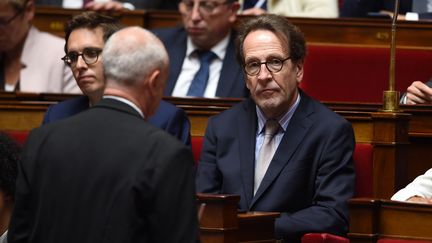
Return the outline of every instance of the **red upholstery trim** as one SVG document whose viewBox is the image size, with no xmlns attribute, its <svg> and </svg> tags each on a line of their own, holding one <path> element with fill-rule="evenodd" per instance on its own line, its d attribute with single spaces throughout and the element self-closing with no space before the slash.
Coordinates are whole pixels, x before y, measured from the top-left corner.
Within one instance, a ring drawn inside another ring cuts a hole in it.
<svg viewBox="0 0 432 243">
<path fill-rule="evenodd" d="M 196 136 L 192 136 L 191 139 L 191 143 L 192 151 L 195 163 L 197 163 L 200 157 L 201 151 L 202 149 L 203 137 Z"/>
<path fill-rule="evenodd" d="M 343 237 L 326 233 L 308 233 L 303 236 L 301 240 L 302 243 L 348 243 L 350 242 L 348 238 Z"/>
<path fill-rule="evenodd" d="M 18 143 L 21 145 L 23 145 L 25 142 L 29 133 L 29 131 L 2 131 L 5 133 L 13 139 Z"/>
<path fill-rule="evenodd" d="M 355 197 L 373 197 L 373 147 L 371 144 L 367 144 L 357 143 L 355 149 L 353 157 L 355 165 L 356 174 L 355 191 Z"/>
<path fill-rule="evenodd" d="M 349 46 L 308 45 L 308 54 L 305 61 L 305 71 L 303 80 L 300 86 L 310 95 L 315 98 L 322 101 L 368 102 L 382 102 L 382 97 L 383 91 L 388 89 L 390 52 L 388 48 Z M 396 54 L 396 81 L 395 79 L 396 90 L 404 92 L 411 83 L 416 80 L 427 81 L 431 76 L 429 65 L 432 63 L 432 50 L 408 49 L 397 49 Z"/>
</svg>

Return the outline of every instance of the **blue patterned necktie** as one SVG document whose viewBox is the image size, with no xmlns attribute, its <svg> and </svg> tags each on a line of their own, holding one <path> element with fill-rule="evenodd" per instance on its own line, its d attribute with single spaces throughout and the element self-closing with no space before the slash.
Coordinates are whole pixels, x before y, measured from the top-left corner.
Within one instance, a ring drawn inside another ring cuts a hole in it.
<svg viewBox="0 0 432 243">
<path fill-rule="evenodd" d="M 200 67 L 198 71 L 195 75 L 192 81 L 186 96 L 203 97 L 207 84 L 209 76 L 209 69 L 210 63 L 216 56 L 216 54 L 211 51 L 197 51 L 197 53 L 199 57 L 200 63 Z"/>
<path fill-rule="evenodd" d="M 254 8 L 256 4 L 259 1 L 257 0 L 244 0 L 243 6 L 243 10 L 249 9 L 250 8 Z M 266 2 L 268 1 L 264 1 L 262 5 L 258 7 L 263 9 L 266 10 L 267 8 L 267 4 Z"/>
</svg>

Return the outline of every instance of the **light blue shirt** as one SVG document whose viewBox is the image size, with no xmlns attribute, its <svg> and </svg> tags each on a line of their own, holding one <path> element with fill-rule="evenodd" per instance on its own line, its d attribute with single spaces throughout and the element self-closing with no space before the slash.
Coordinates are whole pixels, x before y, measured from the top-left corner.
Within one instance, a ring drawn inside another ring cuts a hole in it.
<svg viewBox="0 0 432 243">
<path fill-rule="evenodd" d="M 275 139 L 276 149 L 276 151 L 281 141 L 290 121 L 295 111 L 298 106 L 301 99 L 300 94 L 299 94 L 294 104 L 290 107 L 288 111 L 281 116 L 278 120 L 279 124 L 281 127 L 273 139 Z M 256 106 L 256 110 L 258 122 L 258 128 L 256 134 L 255 158 L 255 162 L 258 157 L 259 152 L 262 145 L 264 141 L 264 127 L 267 120 L 267 119 L 264 114 L 258 106 Z"/>
</svg>

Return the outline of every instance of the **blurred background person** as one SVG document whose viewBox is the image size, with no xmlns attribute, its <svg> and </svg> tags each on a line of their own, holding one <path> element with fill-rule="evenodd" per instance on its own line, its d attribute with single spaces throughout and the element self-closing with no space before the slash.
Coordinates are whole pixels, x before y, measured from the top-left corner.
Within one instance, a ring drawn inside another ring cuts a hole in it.
<svg viewBox="0 0 432 243">
<path fill-rule="evenodd" d="M 178 5 L 182 18 L 183 26 L 171 28 L 153 30 L 156 35 L 162 40 L 168 52 L 170 60 L 170 69 L 164 95 L 183 97 L 187 96 L 212 98 L 219 97 L 247 97 L 248 93 L 244 80 L 243 72 L 236 59 L 235 52 L 235 39 L 237 34 L 233 28 L 237 18 L 237 13 L 240 6 L 237 0 L 218 1 L 210 0 L 182 0 Z"/>
<path fill-rule="evenodd" d="M 265 13 L 269 13 L 283 15 L 291 17 L 303 17 L 326 18 L 337 18 L 339 14 L 338 0 L 240 0 L 241 5 L 242 9 L 241 13 L 245 15 L 259 15 Z"/>
<path fill-rule="evenodd" d="M 395 0 L 344 0 L 343 5 L 341 12 L 340 17 L 353 17 L 392 18 L 395 6 Z M 432 19 L 432 1 L 428 0 L 401 0 L 399 3 L 399 11 L 398 20 L 409 20 Z"/>
<path fill-rule="evenodd" d="M 0 132 L 0 243 L 7 243 L 7 233 L 14 203 L 15 185 L 16 180 L 17 176 L 17 165 L 20 158 L 20 151 L 21 149 L 15 141 L 9 137 L 4 133 Z"/>
<path fill-rule="evenodd" d="M 64 40 L 60 38 L 47 33 L 41 32 L 31 25 L 35 12 L 35 8 L 33 0 L 2 0 L 0 3 L 0 90 L 11 91 L 36 92 L 63 93 L 81 93 L 74 80 L 70 70 L 60 59 L 63 53 Z"/>
<path fill-rule="evenodd" d="M 404 188 L 400 190 L 392 196 L 391 200 L 402 201 L 432 204 L 432 169 L 430 169 L 423 174 L 416 178 Z"/>
<path fill-rule="evenodd" d="M 407 89 L 406 93 L 404 93 L 401 97 L 401 104 L 407 104 L 411 105 L 420 104 L 432 104 L 432 80 L 427 81 L 429 82 L 424 83 L 421 81 L 414 81 Z"/>
</svg>

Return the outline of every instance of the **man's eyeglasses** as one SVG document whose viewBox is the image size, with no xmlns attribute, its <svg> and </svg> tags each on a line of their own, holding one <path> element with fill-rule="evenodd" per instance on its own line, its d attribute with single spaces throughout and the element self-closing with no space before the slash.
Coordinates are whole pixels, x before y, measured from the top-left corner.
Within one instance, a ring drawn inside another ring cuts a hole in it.
<svg viewBox="0 0 432 243">
<path fill-rule="evenodd" d="M 264 64 L 269 72 L 274 73 L 280 72 L 283 67 L 284 63 L 284 62 L 290 59 L 292 57 L 288 57 L 284 59 L 272 58 L 264 62 L 254 61 L 249 62 L 245 64 L 244 69 L 247 74 L 251 76 L 255 76 L 259 74 L 261 70 L 261 65 Z"/>
<path fill-rule="evenodd" d="M 199 1 L 198 4 L 198 10 L 200 14 L 204 15 L 208 15 L 213 14 L 216 8 L 222 5 L 229 4 L 229 2 L 225 1 L 226 2 L 208 1 Z M 193 10 L 195 3 L 194 1 L 183 1 L 179 2 L 180 12 L 185 13 L 189 13 Z"/>
<path fill-rule="evenodd" d="M 72 51 L 67 54 L 62 58 L 61 59 L 68 65 L 72 67 L 75 67 L 77 63 L 79 55 L 80 56 L 81 56 L 86 64 L 89 65 L 96 63 L 100 54 L 103 50 L 99 48 L 86 48 L 81 52 L 83 53 L 77 53 L 79 52 Z"/>
</svg>

